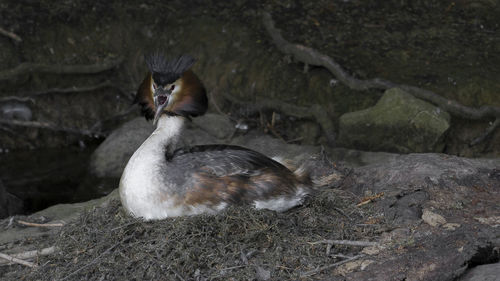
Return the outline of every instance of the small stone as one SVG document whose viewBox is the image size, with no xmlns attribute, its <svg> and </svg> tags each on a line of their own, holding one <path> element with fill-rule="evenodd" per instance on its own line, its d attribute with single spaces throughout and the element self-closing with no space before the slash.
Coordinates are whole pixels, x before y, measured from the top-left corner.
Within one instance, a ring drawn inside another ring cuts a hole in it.
<svg viewBox="0 0 500 281">
<path fill-rule="evenodd" d="M 428 210 L 424 210 L 422 216 L 422 220 L 433 227 L 440 226 L 446 223 L 446 221 L 444 217 L 438 214 L 432 212 Z"/>
<path fill-rule="evenodd" d="M 490 217 L 485 217 L 487 218 L 480 217 L 474 218 L 478 221 L 483 224 L 487 224 L 494 227 L 499 227 L 500 225 L 500 216 L 494 216 Z"/>
<path fill-rule="evenodd" d="M 369 247 L 366 247 L 360 252 L 367 255 L 374 255 L 378 254 L 381 250 L 381 247 L 377 246 L 373 246 Z"/>
<path fill-rule="evenodd" d="M 358 269 L 363 270 L 365 270 L 368 266 L 374 262 L 373 260 L 355 260 L 357 261 L 352 261 L 339 266 L 335 273 L 344 276 L 351 272 L 352 272 Z"/>
<path fill-rule="evenodd" d="M 460 224 L 456 223 L 445 223 L 443 226 L 444 228 L 448 230 L 453 231 L 461 226 Z"/>
<path fill-rule="evenodd" d="M 374 260 L 366 260 L 362 261 L 360 268 L 360 270 L 364 270 L 371 264 L 375 262 Z"/>
<path fill-rule="evenodd" d="M 271 276 L 271 275 L 270 271 L 263 268 L 259 266 L 256 269 L 256 278 L 257 280 L 261 280 L 265 281 L 266 280 L 270 280 Z"/>
</svg>

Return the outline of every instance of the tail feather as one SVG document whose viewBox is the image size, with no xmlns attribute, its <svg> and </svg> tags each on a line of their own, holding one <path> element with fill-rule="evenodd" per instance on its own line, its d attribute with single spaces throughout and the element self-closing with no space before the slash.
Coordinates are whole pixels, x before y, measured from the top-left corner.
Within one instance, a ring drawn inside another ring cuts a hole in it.
<svg viewBox="0 0 500 281">
<path fill-rule="evenodd" d="M 313 188 L 329 186 L 338 181 L 342 178 L 342 175 L 338 173 L 333 173 L 316 177 L 313 176 L 313 172 L 314 166 L 310 161 L 303 161 L 298 167 L 293 161 L 279 157 L 273 157 L 273 160 L 277 161 L 286 167 L 293 172 L 299 181 L 303 183 L 310 183 Z"/>
</svg>

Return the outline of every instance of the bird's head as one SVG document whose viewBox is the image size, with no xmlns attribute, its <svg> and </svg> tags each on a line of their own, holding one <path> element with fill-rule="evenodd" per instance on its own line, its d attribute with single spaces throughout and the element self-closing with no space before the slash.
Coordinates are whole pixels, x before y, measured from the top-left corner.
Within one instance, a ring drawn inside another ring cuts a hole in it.
<svg viewBox="0 0 500 281">
<path fill-rule="evenodd" d="M 142 111 L 147 120 L 152 119 L 155 125 L 162 114 L 175 115 L 183 116 L 189 118 L 202 115 L 207 111 L 208 102 L 205 88 L 199 79 L 190 69 L 195 62 L 195 59 L 188 55 L 184 55 L 171 59 L 167 59 L 162 55 L 157 52 L 146 57 L 146 62 L 149 69 L 149 72 L 137 91 L 136 100 L 142 107 Z"/>
</svg>

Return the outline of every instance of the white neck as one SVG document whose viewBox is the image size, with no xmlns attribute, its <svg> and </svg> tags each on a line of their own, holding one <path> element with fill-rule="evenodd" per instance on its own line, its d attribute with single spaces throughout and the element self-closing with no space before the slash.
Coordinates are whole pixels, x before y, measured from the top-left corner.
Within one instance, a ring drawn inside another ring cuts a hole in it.
<svg viewBox="0 0 500 281">
<path fill-rule="evenodd" d="M 151 202 L 158 202 L 158 192 L 163 188 L 163 193 L 168 190 L 163 181 L 163 177 L 157 173 L 162 170 L 165 164 L 165 153 L 172 152 L 181 133 L 183 128 L 185 118 L 178 116 L 171 116 L 163 115 L 158 121 L 156 129 L 133 154 L 124 170 L 120 183 L 120 194 L 122 202 L 125 208 L 136 216 L 142 216 L 146 218 L 153 218 L 155 213 L 155 208 L 151 208 Z"/>
<path fill-rule="evenodd" d="M 184 124 L 185 118 L 180 116 L 169 116 L 165 114 L 160 117 L 157 124 L 157 127 L 151 135 L 143 144 L 144 145 L 150 146 L 152 145 L 162 149 L 166 147 L 172 149 L 176 144 L 179 138 L 183 128 Z"/>
</svg>

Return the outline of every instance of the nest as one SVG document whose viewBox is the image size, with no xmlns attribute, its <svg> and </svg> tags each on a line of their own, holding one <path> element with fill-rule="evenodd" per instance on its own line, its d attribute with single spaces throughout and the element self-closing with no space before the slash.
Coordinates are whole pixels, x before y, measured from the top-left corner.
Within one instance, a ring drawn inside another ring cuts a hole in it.
<svg viewBox="0 0 500 281">
<path fill-rule="evenodd" d="M 335 246 L 311 243 L 323 239 L 371 240 L 378 234 L 377 227 L 367 227 L 366 222 L 371 216 L 371 211 L 355 207 L 356 198 L 339 189 L 324 189 L 302 206 L 283 213 L 240 207 L 231 207 L 216 215 L 201 215 L 146 222 L 132 218 L 125 213 L 118 200 L 113 200 L 106 206 L 85 212 L 77 222 L 66 225 L 58 235 L 33 241 L 29 243 L 52 244 L 60 248 L 56 254 L 38 258 L 39 267 L 32 269 L 12 264 L 3 277 L 36 280 L 232 280 L 288 280 L 302 278 L 304 273 L 340 261 L 339 256 L 354 255 L 362 248 L 349 246 Z M 331 270 L 316 271 L 311 277 L 323 278 L 332 274 Z"/>
</svg>

